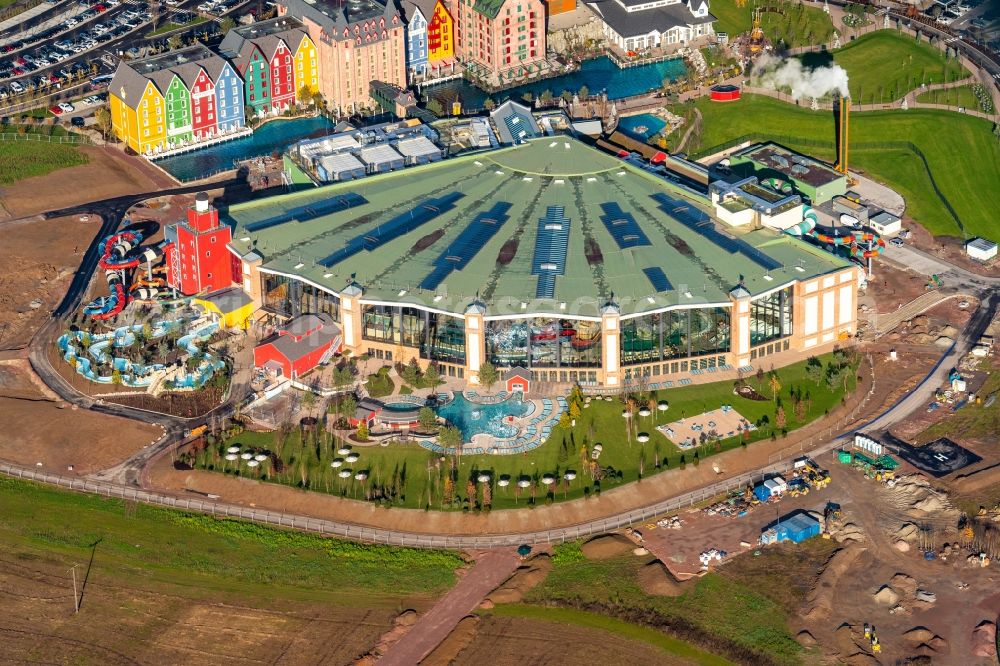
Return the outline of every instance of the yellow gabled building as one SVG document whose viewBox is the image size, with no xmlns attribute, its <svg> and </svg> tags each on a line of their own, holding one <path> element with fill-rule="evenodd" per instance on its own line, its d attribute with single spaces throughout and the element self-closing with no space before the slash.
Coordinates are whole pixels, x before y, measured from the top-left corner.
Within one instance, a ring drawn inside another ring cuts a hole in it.
<svg viewBox="0 0 1000 666">
<path fill-rule="evenodd" d="M 289 44 L 294 53 L 295 93 L 298 99 L 299 92 L 304 86 L 308 86 L 312 94 L 319 91 L 319 65 L 316 47 L 308 35 L 303 32 L 298 45 Z"/>
<path fill-rule="evenodd" d="M 113 131 L 118 138 L 139 154 L 145 154 L 164 149 L 166 145 L 166 127 L 165 104 L 163 95 L 153 82 L 133 69 L 128 64 L 122 63 L 118 68 L 109 88 L 111 117 Z"/>
<path fill-rule="evenodd" d="M 432 63 L 452 59 L 454 55 L 454 22 L 453 18 L 442 0 L 437 0 L 435 4 L 432 17 L 428 23 L 427 31 L 428 61 Z"/>
</svg>

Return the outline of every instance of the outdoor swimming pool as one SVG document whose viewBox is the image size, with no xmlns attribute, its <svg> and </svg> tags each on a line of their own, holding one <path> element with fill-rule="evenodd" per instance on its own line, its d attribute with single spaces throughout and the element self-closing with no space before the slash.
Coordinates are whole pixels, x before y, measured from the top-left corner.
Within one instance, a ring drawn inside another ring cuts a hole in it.
<svg viewBox="0 0 1000 666">
<path fill-rule="evenodd" d="M 474 435 L 486 433 L 499 438 L 514 437 L 517 429 L 512 425 L 504 422 L 508 416 L 520 417 L 526 414 L 530 407 L 530 402 L 521 401 L 519 393 L 505 401 L 493 404 L 479 404 L 468 401 L 461 392 L 456 392 L 452 401 L 437 409 L 438 414 L 461 431 L 464 442 L 471 442 Z"/>
<path fill-rule="evenodd" d="M 156 164 L 182 182 L 196 180 L 233 167 L 234 160 L 269 155 L 276 151 L 283 152 L 289 146 L 301 140 L 330 133 L 334 125 L 324 116 L 290 119 L 276 119 L 262 125 L 249 136 L 155 161 Z"/>
<path fill-rule="evenodd" d="M 645 141 L 659 133 L 666 126 L 666 122 L 657 116 L 650 114 L 641 114 L 633 116 L 628 116 L 620 118 L 618 128 L 624 132 L 635 138 Z"/>
<path fill-rule="evenodd" d="M 522 97 L 526 92 L 536 97 L 546 90 L 557 96 L 564 91 L 576 93 L 585 85 L 593 95 L 606 90 L 609 99 L 614 100 L 645 93 L 660 88 L 664 79 L 675 80 L 687 71 L 682 59 L 669 60 L 622 69 L 606 56 L 593 59 L 584 61 L 577 71 L 564 75 L 534 82 L 513 88 L 489 94 L 462 80 L 454 81 L 426 88 L 421 91 L 429 97 L 437 100 L 447 107 L 457 99 L 466 109 L 480 109 L 488 97 L 499 103 L 508 99 L 523 101 Z"/>
</svg>

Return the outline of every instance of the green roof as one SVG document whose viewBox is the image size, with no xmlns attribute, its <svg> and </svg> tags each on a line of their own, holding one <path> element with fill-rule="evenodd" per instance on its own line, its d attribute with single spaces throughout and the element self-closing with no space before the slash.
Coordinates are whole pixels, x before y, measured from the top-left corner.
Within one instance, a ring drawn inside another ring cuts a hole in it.
<svg viewBox="0 0 1000 666">
<path fill-rule="evenodd" d="M 495 19 L 503 5 L 505 0 L 473 0 L 473 9 L 479 13 L 491 19 Z"/>
<path fill-rule="evenodd" d="M 235 227 L 232 247 L 243 255 L 253 251 L 263 259 L 263 270 L 302 277 L 337 294 L 353 279 L 365 290 L 364 300 L 411 304 L 460 315 L 478 296 L 489 315 L 541 315 L 599 317 L 601 307 L 613 296 L 623 316 L 677 306 L 729 302 L 728 293 L 744 275 L 744 284 L 751 294 L 841 269 L 848 263 L 801 240 L 769 230 L 743 232 L 715 226 L 759 250 L 782 266 L 768 271 L 743 253 L 733 253 L 664 212 L 654 195 L 663 194 L 708 214 L 708 203 L 640 169 L 568 137 L 546 137 L 514 147 L 455 158 L 391 173 L 235 205 L 222 216 Z M 563 273 L 556 276 L 553 298 L 535 298 L 539 283 L 535 246 L 541 228 L 544 242 L 550 234 L 540 223 L 551 206 L 561 206 L 570 222 Z M 420 212 L 429 199 L 449 200 L 461 196 L 415 229 L 388 239 L 373 251 L 362 249 L 336 262 L 322 264 L 333 253 L 389 227 L 390 221 Z M 457 257 L 464 253 L 451 245 L 476 218 L 499 211 L 499 224 L 486 239 L 474 238 L 464 267 Z M 631 216 L 649 243 L 622 250 L 603 220 Z M 321 204 L 350 193 L 363 197 L 366 203 L 324 215 Z M 419 287 L 441 263 L 455 266 L 434 289 Z M 669 290 L 658 292 L 643 269 L 660 267 L 669 281 Z M 256 231 L 247 231 L 247 225 L 296 213 L 301 217 Z M 621 211 L 608 218 L 603 204 L 616 204 Z"/>
</svg>

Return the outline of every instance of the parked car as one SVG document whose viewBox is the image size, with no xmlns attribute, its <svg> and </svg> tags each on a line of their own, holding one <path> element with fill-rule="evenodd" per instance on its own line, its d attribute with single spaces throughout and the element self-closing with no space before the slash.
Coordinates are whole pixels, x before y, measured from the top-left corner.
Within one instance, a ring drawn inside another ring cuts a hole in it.
<svg viewBox="0 0 1000 666">
<path fill-rule="evenodd" d="M 54 106 L 49 109 L 49 110 L 53 115 L 60 116 L 63 112 L 62 108 L 59 106 Z"/>
<path fill-rule="evenodd" d="M 74 111 L 75 107 L 71 104 L 67 102 L 63 102 L 58 105 L 63 112 L 70 113 Z"/>
<path fill-rule="evenodd" d="M 894 238 L 890 240 L 890 244 L 894 246 L 895 247 L 901 247 L 905 244 L 904 243 L 901 239 L 897 238 Z"/>
<path fill-rule="evenodd" d="M 85 127 L 85 119 L 80 116 L 73 116 L 70 121 L 73 126 L 80 127 Z"/>
</svg>

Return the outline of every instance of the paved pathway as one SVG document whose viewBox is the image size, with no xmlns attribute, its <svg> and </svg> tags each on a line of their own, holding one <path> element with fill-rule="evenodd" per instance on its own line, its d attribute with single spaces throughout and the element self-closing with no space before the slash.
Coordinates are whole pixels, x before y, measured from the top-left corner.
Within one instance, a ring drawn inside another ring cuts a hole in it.
<svg viewBox="0 0 1000 666">
<path fill-rule="evenodd" d="M 378 662 L 380 666 L 414 666 L 422 661 L 443 641 L 462 619 L 471 613 L 483 600 L 486 596 L 512 575 L 521 562 L 516 554 L 507 550 L 493 550 L 479 557 L 475 565 L 460 581 L 411 627 L 405 635 L 392 645 Z"/>
</svg>

